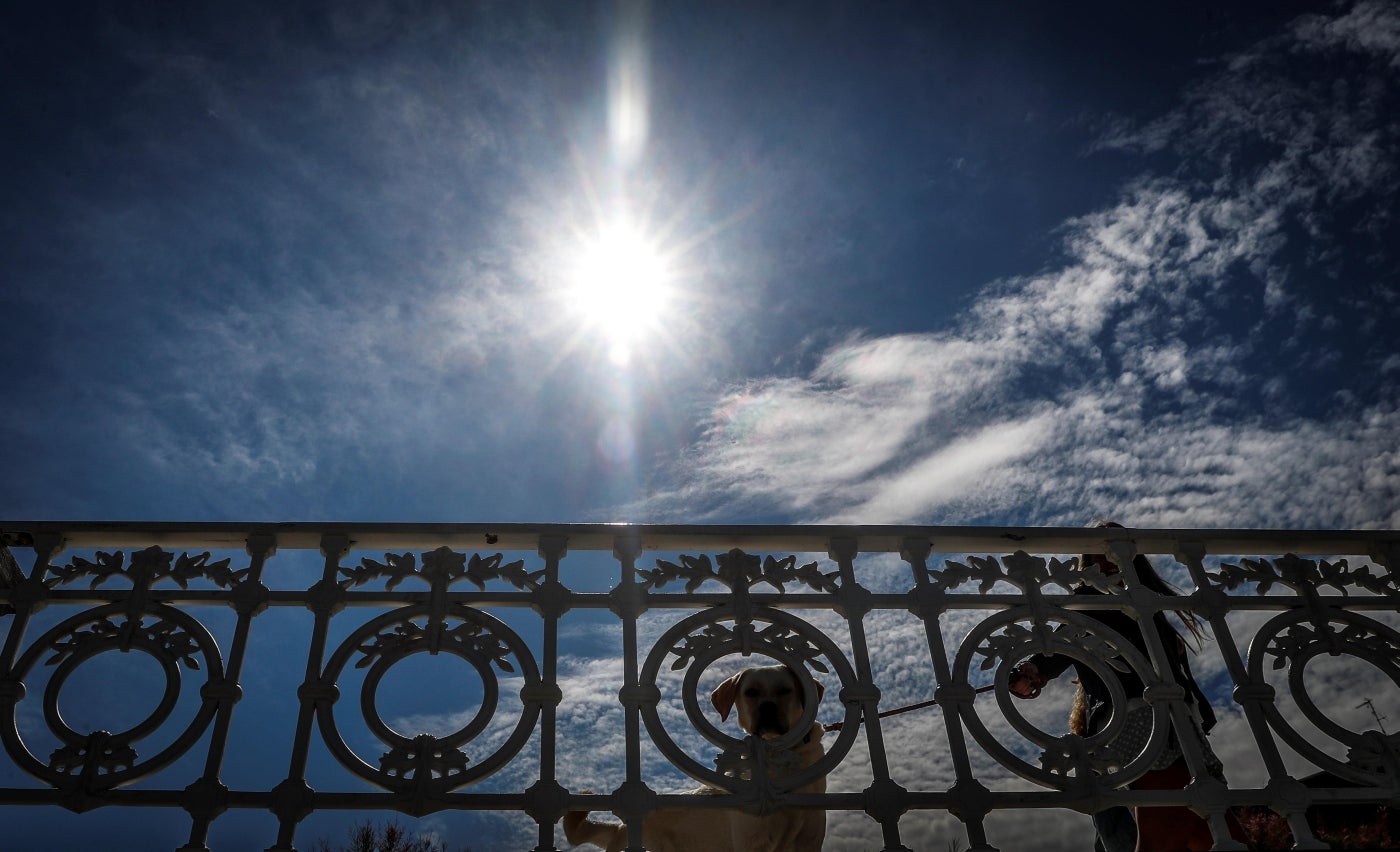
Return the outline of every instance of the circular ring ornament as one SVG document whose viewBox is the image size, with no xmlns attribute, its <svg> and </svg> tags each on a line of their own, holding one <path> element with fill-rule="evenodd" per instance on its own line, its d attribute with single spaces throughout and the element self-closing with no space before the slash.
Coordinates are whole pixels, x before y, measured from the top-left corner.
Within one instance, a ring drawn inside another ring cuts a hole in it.
<svg viewBox="0 0 1400 852">
<path fill-rule="evenodd" d="M 153 602 L 132 620 L 124 604 L 110 604 L 87 610 L 59 623 L 34 642 L 16 664 L 11 682 L 23 682 L 41 661 L 55 667 L 43 691 L 43 717 L 50 732 L 62 743 L 45 762 L 33 755 L 18 728 L 17 708 L 23 689 L 6 694 L 7 710 L 0 719 L 0 736 L 13 760 L 25 771 L 56 788 L 67 789 L 80 785 L 88 793 L 118 788 L 156 772 L 170 764 L 199 740 L 218 708 L 217 688 L 224 680 L 223 663 L 215 640 L 195 618 L 170 606 Z M 158 703 L 148 716 L 123 732 L 77 731 L 62 717 L 60 695 L 72 674 L 94 658 L 109 653 L 142 653 L 154 659 L 164 673 L 165 685 Z M 133 745 L 161 729 L 175 711 L 182 693 L 181 664 L 205 672 L 201 705 L 181 734 L 154 756 L 142 760 Z"/>
<path fill-rule="evenodd" d="M 484 779 L 513 758 L 527 744 L 540 710 L 539 692 L 540 678 L 538 667 L 525 642 L 498 618 L 465 606 L 451 606 L 441 620 L 434 620 L 427 604 L 396 609 L 364 624 L 342 642 L 323 669 L 322 684 L 335 684 L 353 656 L 363 654 L 355 668 L 369 668 L 360 690 L 359 709 L 369 730 L 389 748 L 375 768 L 350 748 L 337 728 L 334 699 L 316 705 L 321 733 L 330 750 L 345 767 L 370 782 L 388 790 L 443 793 Z M 440 738 L 426 733 L 408 737 L 389 726 L 378 713 L 376 698 L 382 679 L 395 664 L 416 654 L 446 653 L 458 657 L 472 666 L 482 681 L 482 703 L 474 717 L 457 730 Z M 496 669 L 523 675 L 523 712 L 509 738 L 494 752 L 474 764 L 461 749 L 487 729 L 499 705 L 500 689 Z"/>
<path fill-rule="evenodd" d="M 1250 644 L 1248 670 L 1252 683 L 1265 684 L 1265 659 L 1273 656 L 1277 667 L 1286 664 L 1289 692 L 1304 716 L 1326 735 L 1349 749 L 1346 763 L 1329 756 L 1288 722 L 1274 700 L 1260 704 L 1270 725 L 1286 743 L 1316 765 L 1339 776 L 1368 786 L 1388 784 L 1387 764 L 1400 761 L 1400 735 L 1382 736 L 1379 732 L 1357 733 L 1339 725 L 1320 709 L 1308 691 L 1304 674 L 1308 662 L 1322 655 L 1348 654 L 1380 670 L 1400 688 L 1400 632 L 1382 623 L 1354 612 L 1333 609 L 1327 613 L 1328 630 L 1320 631 L 1312 613 L 1302 609 L 1285 612 L 1265 623 Z"/>
<path fill-rule="evenodd" d="M 733 655 L 764 655 L 797 671 L 805 671 L 809 662 L 823 657 L 844 688 L 857 685 L 855 670 L 835 643 L 811 624 L 781 611 L 761 606 L 752 610 L 752 621 L 739 621 L 732 605 L 724 605 L 688 616 L 671 627 L 655 643 L 640 672 L 639 702 L 641 715 L 652 740 L 672 764 L 692 778 L 711 787 L 753 796 L 763 789 L 782 792 L 798 788 L 830 773 L 849 751 L 859 731 L 860 703 L 846 703 L 846 716 L 840 732 L 823 757 L 804 769 L 788 766 L 784 757 L 806 737 L 819 712 L 817 691 L 813 681 L 805 678 L 803 716 L 785 736 L 769 740 L 733 737 L 712 724 L 700 705 L 697 693 L 700 677 L 716 660 Z M 704 765 L 685 752 L 668 733 L 657 710 L 661 695 L 656 682 L 663 663 L 673 655 L 680 658 L 671 669 L 686 668 L 681 694 L 684 708 L 691 725 L 709 742 L 722 750 L 713 769 Z M 779 765 L 780 772 L 766 777 L 751 777 L 757 763 L 748 757 L 762 747 L 765 765 Z M 770 625 L 760 631 L 753 622 Z"/>
<path fill-rule="evenodd" d="M 1020 607 L 995 614 L 980 622 L 963 640 L 955 661 L 952 686 L 970 688 L 969 676 L 974 658 L 983 658 L 982 669 L 996 665 L 995 694 L 998 707 L 1016 732 L 1041 749 L 1040 765 L 1034 765 L 1010 749 L 988 730 L 971 700 L 959 706 L 962 720 L 978 743 L 1002 765 L 1023 778 L 1048 787 L 1067 790 L 1080 783 L 1069 775 L 1091 771 L 1102 777 L 1105 786 L 1124 786 L 1148 770 L 1169 742 L 1170 712 L 1167 702 L 1147 703 L 1139 696 L 1127 696 L 1117 673 L 1131 671 L 1148 686 L 1158 680 L 1147 657 L 1121 634 L 1078 611 L 1057 610 L 1043 629 L 1048 633 L 1048 647 L 1040 645 L 1041 634 L 1034 625 L 1030 607 Z M 1017 663 L 1037 653 L 1069 657 L 1095 673 L 1110 691 L 1112 714 L 1104 729 L 1087 737 L 1061 733 L 1051 734 L 1030 723 L 1020 712 L 1009 689 L 1009 677 Z M 1125 762 L 1113 746 L 1130 712 L 1145 705 L 1152 708 L 1151 734 L 1141 752 Z"/>
</svg>

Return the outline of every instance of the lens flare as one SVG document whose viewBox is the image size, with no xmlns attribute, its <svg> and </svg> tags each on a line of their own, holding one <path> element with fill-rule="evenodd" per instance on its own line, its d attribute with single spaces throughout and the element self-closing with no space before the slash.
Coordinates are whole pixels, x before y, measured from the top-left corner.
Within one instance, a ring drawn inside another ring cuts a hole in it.
<svg viewBox="0 0 1400 852">
<path fill-rule="evenodd" d="M 624 225 L 614 225 L 584 246 L 577 264 L 569 291 L 569 300 L 576 317 L 603 335 L 610 347 L 610 355 L 615 362 L 625 363 L 629 360 L 634 343 L 644 334 L 658 325 L 669 301 L 669 272 L 667 260 L 637 229 Z"/>
</svg>

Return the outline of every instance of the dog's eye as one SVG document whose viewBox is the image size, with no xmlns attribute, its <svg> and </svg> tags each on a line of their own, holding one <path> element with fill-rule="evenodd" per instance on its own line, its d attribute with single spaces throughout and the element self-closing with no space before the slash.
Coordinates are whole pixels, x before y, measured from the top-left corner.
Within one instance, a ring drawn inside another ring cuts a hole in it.
<svg viewBox="0 0 1400 852">
<path fill-rule="evenodd" d="M 778 688 L 778 695 L 787 695 L 792 694 L 794 690 L 790 687 L 784 687 Z"/>
<path fill-rule="evenodd" d="M 759 690 L 755 687 L 750 687 L 745 689 L 743 694 L 747 697 L 757 697 L 759 694 Z"/>
</svg>

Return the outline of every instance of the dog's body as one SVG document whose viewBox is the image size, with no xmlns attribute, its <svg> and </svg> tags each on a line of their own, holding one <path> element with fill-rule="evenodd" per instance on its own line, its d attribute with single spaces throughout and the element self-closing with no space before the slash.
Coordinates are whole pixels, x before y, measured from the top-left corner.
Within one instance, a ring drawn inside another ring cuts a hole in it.
<svg viewBox="0 0 1400 852">
<path fill-rule="evenodd" d="M 820 852 L 826 831 L 826 813 L 815 809 L 787 809 L 760 816 L 733 809 L 699 809 L 671 807 L 654 810 L 643 822 L 643 844 L 650 852 Z M 711 693 L 712 702 L 724 721 L 737 703 L 739 725 L 745 732 L 764 739 L 779 739 L 801 722 L 804 708 L 804 687 L 793 669 L 779 665 L 749 668 L 725 681 Z M 620 852 L 627 847 L 627 826 L 590 820 L 584 811 L 567 813 L 563 821 L 566 838 L 573 844 L 592 843 L 610 852 Z M 808 735 L 794 750 L 799 771 L 812 765 L 823 756 L 821 723 L 814 723 Z M 795 789 L 794 793 L 823 793 L 826 787 L 824 776 Z M 718 795 L 725 791 L 707 787 L 692 791 L 694 795 Z M 817 681 L 818 697 L 823 689 Z"/>
</svg>

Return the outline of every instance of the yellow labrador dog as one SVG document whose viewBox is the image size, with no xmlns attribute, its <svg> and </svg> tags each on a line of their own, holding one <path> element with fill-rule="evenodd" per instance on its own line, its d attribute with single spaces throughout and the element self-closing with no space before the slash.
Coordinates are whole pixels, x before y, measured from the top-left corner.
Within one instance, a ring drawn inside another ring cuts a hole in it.
<svg viewBox="0 0 1400 852">
<path fill-rule="evenodd" d="M 657 809 L 645 818 L 642 841 L 649 852 L 820 852 L 826 831 L 826 813 L 815 809 L 786 809 L 758 817 L 733 809 L 693 809 L 668 807 Z M 764 739 L 780 739 L 802 720 L 805 691 L 797 673 L 785 665 L 748 668 L 719 685 L 711 694 L 711 700 L 722 721 L 727 719 L 737 703 L 739 727 L 745 732 Z M 584 811 L 574 811 L 563 818 L 564 833 L 571 844 L 591 843 L 611 852 L 622 852 L 627 846 L 626 826 L 592 820 Z M 821 723 L 814 723 L 807 737 L 795 748 L 799 768 L 809 767 L 823 756 Z M 792 791 L 796 793 L 822 793 L 827 789 L 824 776 Z M 691 791 L 697 795 L 716 795 L 725 791 L 707 787 Z M 815 681 L 819 700 L 824 687 Z"/>
</svg>

